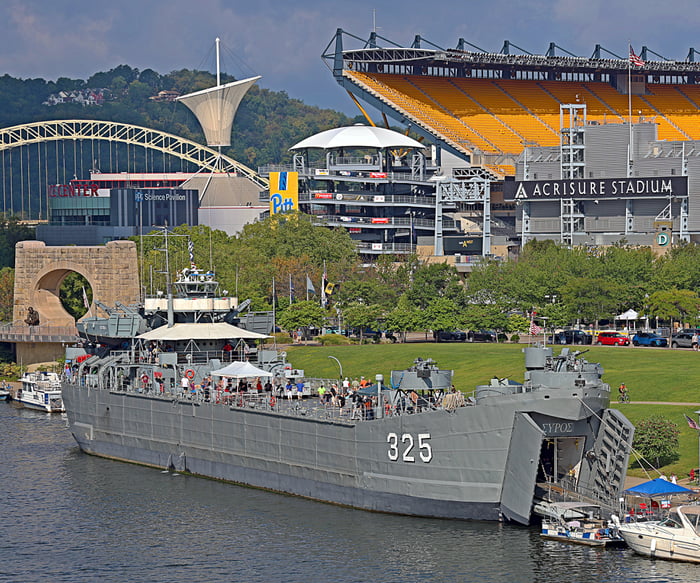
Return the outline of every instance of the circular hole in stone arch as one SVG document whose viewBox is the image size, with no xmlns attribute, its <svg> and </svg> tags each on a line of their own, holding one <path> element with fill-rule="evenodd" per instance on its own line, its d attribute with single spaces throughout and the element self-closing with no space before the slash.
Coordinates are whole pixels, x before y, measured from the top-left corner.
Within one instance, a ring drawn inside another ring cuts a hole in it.
<svg viewBox="0 0 700 583">
<path fill-rule="evenodd" d="M 92 302 L 92 289 L 87 279 L 77 272 L 71 272 L 66 275 L 61 284 L 59 290 L 59 298 L 64 309 L 73 317 L 77 320 L 86 314 Z"/>
</svg>

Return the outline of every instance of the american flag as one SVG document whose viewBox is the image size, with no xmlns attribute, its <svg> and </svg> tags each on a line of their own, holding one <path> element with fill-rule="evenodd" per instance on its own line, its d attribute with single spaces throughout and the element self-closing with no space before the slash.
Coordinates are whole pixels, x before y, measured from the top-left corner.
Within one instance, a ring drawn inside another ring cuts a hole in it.
<svg viewBox="0 0 700 583">
<path fill-rule="evenodd" d="M 687 415 L 684 415 L 686 419 L 689 426 L 694 429 L 700 431 L 700 427 L 697 423 L 697 422 Z"/>
<path fill-rule="evenodd" d="M 188 249 L 189 259 L 191 264 L 191 268 L 196 268 L 196 266 L 194 262 L 194 245 L 192 240 L 188 240 Z"/>
<path fill-rule="evenodd" d="M 638 67 L 642 67 L 646 64 L 645 63 L 639 56 L 635 54 L 635 53 L 630 45 L 629 63 L 633 65 Z"/>
<path fill-rule="evenodd" d="M 529 331 L 531 335 L 537 335 L 541 333 L 542 331 L 541 327 L 538 326 L 534 321 L 531 321 L 531 322 Z"/>
</svg>

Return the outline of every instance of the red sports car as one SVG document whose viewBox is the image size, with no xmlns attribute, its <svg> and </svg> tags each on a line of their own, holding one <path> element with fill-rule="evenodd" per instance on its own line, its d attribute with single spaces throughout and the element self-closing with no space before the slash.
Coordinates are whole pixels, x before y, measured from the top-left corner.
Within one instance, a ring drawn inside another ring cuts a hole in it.
<svg viewBox="0 0 700 583">
<path fill-rule="evenodd" d="M 597 338 L 597 345 L 607 345 L 628 346 L 630 343 L 629 337 L 625 336 L 618 332 L 601 332 Z"/>
</svg>

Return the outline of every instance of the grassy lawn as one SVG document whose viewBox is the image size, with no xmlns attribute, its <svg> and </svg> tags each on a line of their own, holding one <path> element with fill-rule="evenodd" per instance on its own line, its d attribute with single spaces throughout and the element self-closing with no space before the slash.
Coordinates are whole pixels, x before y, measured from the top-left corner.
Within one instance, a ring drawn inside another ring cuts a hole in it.
<svg viewBox="0 0 700 583">
<path fill-rule="evenodd" d="M 674 472 L 680 478 L 686 477 L 690 467 L 698 467 L 698 433 L 687 426 L 683 413 L 697 420 L 695 412 L 700 406 L 635 404 L 617 405 L 617 386 L 625 381 L 633 401 L 655 401 L 681 403 L 700 403 L 700 353 L 683 350 L 604 346 L 589 347 L 585 359 L 601 363 L 605 371 L 604 379 L 612 388 L 612 405 L 621 409 L 633 423 L 656 414 L 661 414 L 676 423 L 680 429 L 680 460 L 663 468 L 667 476 Z M 440 367 L 454 370 L 455 387 L 469 394 L 477 384 L 486 384 L 493 376 L 508 377 L 521 382 L 524 377 L 523 345 L 476 343 L 410 343 L 402 344 L 359 345 L 326 347 L 308 346 L 294 346 L 287 349 L 289 361 L 297 368 L 304 369 L 307 376 L 335 378 L 339 375 L 338 364 L 328 356 L 336 357 L 340 362 L 345 376 L 374 378 L 377 373 L 382 373 L 387 382 L 391 371 L 407 368 L 417 357 L 434 359 Z M 630 471 L 631 475 L 645 476 L 644 472 L 633 463 Z M 562 347 L 555 347 L 555 355 Z"/>
</svg>

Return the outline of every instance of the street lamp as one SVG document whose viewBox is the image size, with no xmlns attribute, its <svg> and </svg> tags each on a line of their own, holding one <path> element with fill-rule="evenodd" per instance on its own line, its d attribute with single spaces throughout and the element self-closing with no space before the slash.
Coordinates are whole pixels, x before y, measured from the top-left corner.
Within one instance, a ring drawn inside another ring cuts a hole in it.
<svg viewBox="0 0 700 583">
<path fill-rule="evenodd" d="M 339 371 L 340 375 L 339 379 L 342 383 L 343 376 L 343 372 L 342 365 L 338 359 L 336 357 L 332 356 L 329 355 L 328 358 L 333 359 L 337 364 L 339 368 Z"/>
</svg>

